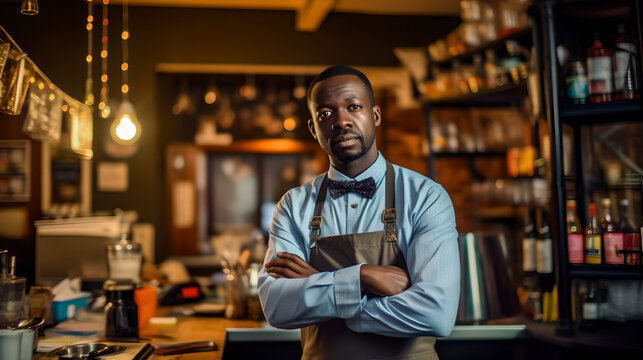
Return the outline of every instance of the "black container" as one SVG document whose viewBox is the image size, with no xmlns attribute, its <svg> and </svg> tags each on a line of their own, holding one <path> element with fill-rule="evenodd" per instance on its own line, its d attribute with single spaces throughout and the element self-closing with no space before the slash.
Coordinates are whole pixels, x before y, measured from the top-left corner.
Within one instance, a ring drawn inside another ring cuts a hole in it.
<svg viewBox="0 0 643 360">
<path fill-rule="evenodd" d="M 139 338 L 138 325 L 138 311 L 134 296 L 135 284 L 130 281 L 107 280 L 103 286 L 107 300 L 105 309 L 106 319 L 106 327 L 105 336 L 108 338 Z"/>
</svg>

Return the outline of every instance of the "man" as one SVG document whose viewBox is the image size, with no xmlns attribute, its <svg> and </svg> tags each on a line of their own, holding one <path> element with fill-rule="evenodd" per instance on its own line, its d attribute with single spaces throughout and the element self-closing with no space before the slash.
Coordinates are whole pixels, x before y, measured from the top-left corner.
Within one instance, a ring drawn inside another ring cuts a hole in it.
<svg viewBox="0 0 643 360">
<path fill-rule="evenodd" d="M 307 99 L 312 118 L 308 122 L 311 133 L 329 157 L 331 166 L 328 172 L 284 195 L 275 211 L 270 232 L 270 244 L 259 281 L 259 293 L 266 318 L 272 325 L 282 328 L 300 328 L 304 359 L 438 359 L 433 346 L 436 336 L 448 336 L 453 328 L 459 300 L 460 267 L 454 212 L 450 199 L 442 187 L 424 176 L 387 162 L 377 150 L 375 128 L 381 124 L 381 109 L 374 104 L 371 84 L 362 72 L 347 66 L 332 66 L 319 74 L 309 87 Z"/>
</svg>

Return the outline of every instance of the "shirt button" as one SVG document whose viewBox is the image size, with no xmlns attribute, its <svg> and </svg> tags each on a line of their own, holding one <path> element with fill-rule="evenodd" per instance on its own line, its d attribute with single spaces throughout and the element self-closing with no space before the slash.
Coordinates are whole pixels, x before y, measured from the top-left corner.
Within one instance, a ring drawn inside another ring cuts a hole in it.
<svg viewBox="0 0 643 360">
<path fill-rule="evenodd" d="M 353 203 L 352 205 L 351 203 L 351 208 L 355 209 L 357 206 L 357 204 Z"/>
</svg>

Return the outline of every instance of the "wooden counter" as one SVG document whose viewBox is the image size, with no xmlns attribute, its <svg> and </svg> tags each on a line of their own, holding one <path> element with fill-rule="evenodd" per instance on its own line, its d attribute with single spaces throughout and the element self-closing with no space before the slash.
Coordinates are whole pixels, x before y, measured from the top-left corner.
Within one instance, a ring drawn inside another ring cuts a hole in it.
<svg viewBox="0 0 643 360">
<path fill-rule="evenodd" d="M 226 328 L 257 328 L 261 326 L 260 322 L 249 320 L 231 320 L 219 317 L 179 317 L 177 324 L 172 326 L 168 325 L 157 326 L 153 324 L 148 324 L 140 331 L 140 337 L 150 339 L 153 344 L 176 343 L 203 340 L 213 340 L 219 348 L 219 351 L 162 356 L 154 354 L 147 359 L 154 360 L 199 360 L 203 359 L 216 360 L 222 359 L 221 358 L 226 332 Z"/>
</svg>

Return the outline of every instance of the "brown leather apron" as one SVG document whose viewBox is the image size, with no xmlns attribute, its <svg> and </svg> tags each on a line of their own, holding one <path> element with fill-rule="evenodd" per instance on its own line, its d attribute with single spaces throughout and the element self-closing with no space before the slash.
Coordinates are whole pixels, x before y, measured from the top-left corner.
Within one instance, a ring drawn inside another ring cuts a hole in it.
<svg viewBox="0 0 643 360">
<path fill-rule="evenodd" d="M 327 191 L 327 176 L 323 179 L 319 192 L 313 217 L 310 222 L 311 233 L 310 244 L 310 264 L 319 271 L 332 271 L 361 263 L 381 265 L 391 265 L 406 269 L 406 263 L 397 243 L 396 230 L 395 195 L 395 177 L 392 165 L 387 162 L 386 179 L 386 206 L 381 215 L 385 230 L 381 231 L 324 237 L 318 237 L 322 224 L 321 211 Z M 311 360 L 335 360 L 346 359 L 350 360 L 369 359 L 438 359 L 434 349 L 435 337 L 416 337 L 400 338 L 384 336 L 371 333 L 357 333 L 348 328 L 344 319 L 336 318 L 322 323 L 301 328 L 301 339 L 303 351 L 302 359 Z"/>
</svg>

